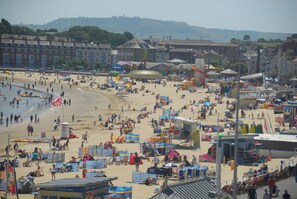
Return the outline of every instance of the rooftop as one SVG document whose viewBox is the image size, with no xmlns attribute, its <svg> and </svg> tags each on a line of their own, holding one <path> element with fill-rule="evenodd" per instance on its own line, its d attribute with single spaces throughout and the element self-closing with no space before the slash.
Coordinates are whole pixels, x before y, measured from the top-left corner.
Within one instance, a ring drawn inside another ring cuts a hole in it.
<svg viewBox="0 0 297 199">
<path fill-rule="evenodd" d="M 117 177 L 110 177 L 112 178 L 106 177 L 95 177 L 93 178 L 70 178 L 62 179 L 51 181 L 46 182 L 35 185 L 36 187 L 43 188 L 62 187 L 79 187 L 86 186 L 92 184 L 108 182 L 112 181 L 117 179 Z"/>
<path fill-rule="evenodd" d="M 195 198 L 204 199 L 209 199 L 209 195 L 208 197 L 209 192 L 214 192 L 216 191 L 216 187 L 210 183 L 211 182 L 207 179 L 195 179 L 191 180 L 187 180 L 171 185 L 170 185 L 160 193 L 150 198 L 153 199 L 197 199 Z M 222 193 L 224 197 L 230 197 L 229 195 L 223 192 Z"/>
<path fill-rule="evenodd" d="M 184 45 L 191 46 L 189 45 L 196 46 L 226 46 L 237 47 L 237 45 L 229 43 L 220 43 L 211 41 L 201 40 L 163 40 L 158 43 L 158 45 L 164 44 L 175 45 Z"/>
<path fill-rule="evenodd" d="M 117 47 L 118 48 L 131 48 L 146 49 L 157 49 L 157 48 L 153 46 L 141 39 L 133 39 L 129 41 L 122 45 Z"/>
</svg>

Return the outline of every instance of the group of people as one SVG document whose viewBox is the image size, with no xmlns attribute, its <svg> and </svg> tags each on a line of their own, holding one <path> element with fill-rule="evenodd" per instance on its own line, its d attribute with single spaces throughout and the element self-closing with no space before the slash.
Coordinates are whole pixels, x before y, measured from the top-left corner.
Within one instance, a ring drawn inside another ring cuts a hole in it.
<svg viewBox="0 0 297 199">
<path fill-rule="evenodd" d="M 32 136 L 34 131 L 33 125 L 29 124 L 27 126 L 27 130 L 28 136 Z"/>
</svg>

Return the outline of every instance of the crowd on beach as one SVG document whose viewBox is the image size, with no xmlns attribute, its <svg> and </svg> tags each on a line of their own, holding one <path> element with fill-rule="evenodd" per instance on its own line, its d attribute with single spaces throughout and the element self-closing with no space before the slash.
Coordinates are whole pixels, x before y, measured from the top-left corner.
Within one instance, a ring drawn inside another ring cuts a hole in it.
<svg viewBox="0 0 297 199">
<path fill-rule="evenodd" d="M 159 99 L 160 95 L 157 91 L 157 84 L 154 86 L 155 90 L 149 90 L 143 83 L 139 88 L 131 89 L 129 94 L 133 95 L 142 92 L 143 98 L 148 94 L 154 96 L 157 102 L 147 106 L 145 105 L 139 109 L 133 107 L 130 104 L 122 105 L 115 111 L 115 105 L 111 103 L 106 105 L 107 112 L 101 112 L 101 108 L 95 106 L 96 118 L 93 123 L 94 128 L 110 130 L 111 134 L 110 140 L 112 143 L 114 134 L 117 130 L 120 137 L 121 136 L 127 133 L 131 133 L 136 129 L 136 125 L 146 118 L 152 117 L 151 124 L 154 129 L 158 129 L 161 126 L 165 127 L 169 125 L 166 121 L 162 120 L 159 121 L 153 118 L 152 114 L 157 112 L 159 108 Z M 191 161 L 186 155 L 176 155 L 171 158 L 167 155 L 162 156 L 153 144 L 148 146 L 144 146 L 143 156 L 136 152 L 134 152 L 135 158 L 135 167 L 136 171 L 140 171 L 141 161 L 149 157 L 153 160 L 149 161 L 154 167 L 169 163 L 178 163 L 184 166 L 190 166 L 199 165 L 197 158 L 194 154 Z M 47 82 L 44 77 L 40 79 L 38 86 L 36 81 L 32 84 L 24 83 L 24 88 L 33 90 L 40 89 L 46 90 L 46 92 L 50 97 L 44 103 L 45 108 L 49 108 L 56 92 L 60 93 L 60 96 L 65 97 L 65 83 L 64 86 L 56 78 L 51 82 Z M 30 154 L 21 150 L 16 146 L 18 152 L 15 162 L 19 162 L 19 158 L 24 156 L 29 161 L 25 161 L 26 164 L 32 162 L 32 161 L 36 163 L 36 170 L 30 172 L 27 176 L 41 177 L 47 174 L 40 165 L 43 150 L 40 148 L 34 148 Z M 64 142 L 60 139 L 53 136 L 49 143 L 50 150 L 65 150 L 69 149 L 69 139 Z M 202 120 L 217 114 L 217 110 L 214 102 L 209 106 L 202 106 L 198 109 L 201 114 L 199 116 Z M 184 101 L 184 105 L 178 111 L 188 111 L 190 107 L 210 101 L 208 98 L 198 100 L 192 99 L 189 102 L 189 100 L 184 93 L 181 97 Z M 28 136 L 34 136 L 34 130 L 33 125 L 42 124 L 37 113 L 31 115 L 28 121 L 27 130 Z M 90 135 L 87 130 L 81 133 L 81 143 L 80 147 L 88 146 L 91 141 Z M 53 180 L 56 180 L 56 174 L 59 170 L 54 163 L 51 167 L 50 172 Z M 60 115 L 54 121 L 53 130 L 57 130 L 61 123 Z M 72 106 L 71 98 L 64 98 L 62 102 L 64 106 Z M 79 157 L 73 157 L 66 163 L 72 163 L 79 162 Z M 235 112 L 234 104 L 228 101 L 227 102 L 226 106 L 232 108 L 229 110 Z M 130 111 L 137 112 L 141 112 L 134 118 L 130 118 L 129 115 Z M 75 119 L 79 116 L 72 112 L 71 120 L 73 124 L 77 123 Z M 70 90 L 74 84 L 74 83 L 71 79 L 67 84 Z M 86 168 L 84 167 L 82 171 L 82 177 L 86 177 Z M 82 160 L 90 158 L 88 153 L 83 155 Z M 216 103 L 221 103 L 223 101 L 222 96 L 217 99 Z M 164 80 L 160 85 L 166 88 L 167 84 Z M 200 123 L 198 127 L 202 130 L 204 125 Z M 227 115 L 224 115 L 224 121 L 228 119 Z M 245 110 L 241 115 L 244 119 L 245 114 Z M 273 185 L 269 181 L 267 178 L 267 184 Z M 57 83 L 55 90 L 52 86 Z M 5 150 L 9 151 L 11 146 L 10 146 Z M 153 181 L 146 182 L 150 185 Z M 269 170 L 265 166 L 263 170 Z M 252 198 L 252 190 L 249 197 Z M 182 91 L 177 89 L 177 93 Z M 32 157 L 33 152 L 36 156 Z M 96 87 L 95 84 L 90 87 Z M 168 109 L 173 110 L 171 106 Z M 46 88 L 48 84 L 50 88 Z M 20 116 L 19 120 L 23 120 Z M 15 164 L 12 160 L 11 164 Z M 270 186 L 267 194 L 269 194 Z M 284 199 L 288 198 L 286 195 Z M 39 84 L 42 88 L 39 88 Z"/>
</svg>

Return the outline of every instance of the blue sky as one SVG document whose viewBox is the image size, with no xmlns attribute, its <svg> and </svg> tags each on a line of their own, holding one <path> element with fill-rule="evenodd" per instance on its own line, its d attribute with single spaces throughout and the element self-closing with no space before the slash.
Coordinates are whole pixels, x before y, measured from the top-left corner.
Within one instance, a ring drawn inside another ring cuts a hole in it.
<svg viewBox="0 0 297 199">
<path fill-rule="evenodd" d="M 0 0 L 0 18 L 4 18 L 13 24 L 43 24 L 62 17 L 101 17 L 124 16 L 131 17 L 135 16 L 163 20 L 169 20 L 185 22 L 191 25 L 200 26 L 208 28 L 215 28 L 239 30 L 251 30 L 267 32 L 297 33 L 297 0 L 183 0 L 149 0 L 145 1 L 141 0 Z"/>
</svg>

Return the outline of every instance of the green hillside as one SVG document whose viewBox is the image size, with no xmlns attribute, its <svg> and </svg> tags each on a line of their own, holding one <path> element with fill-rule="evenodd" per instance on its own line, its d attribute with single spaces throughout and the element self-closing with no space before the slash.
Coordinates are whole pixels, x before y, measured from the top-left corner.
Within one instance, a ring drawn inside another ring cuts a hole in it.
<svg viewBox="0 0 297 199">
<path fill-rule="evenodd" d="M 147 38 L 150 36 L 167 39 L 171 37 L 173 39 L 198 39 L 218 41 L 230 41 L 231 38 L 235 38 L 242 39 L 244 35 L 250 35 L 251 40 L 256 40 L 260 38 L 263 38 L 267 40 L 272 39 L 280 39 L 284 40 L 293 33 L 268 33 L 252 31 L 240 31 L 217 29 L 209 29 L 195 26 L 191 26 L 186 23 L 182 22 L 168 21 L 163 21 L 145 18 L 133 17 L 122 17 L 100 18 L 94 18 L 80 17 L 78 18 L 60 18 L 51 22 L 47 23 L 43 25 L 26 25 L 29 27 L 36 30 L 39 29 L 56 29 L 59 31 L 64 31 L 68 30 L 71 26 L 96 26 L 100 28 L 111 32 L 118 33 L 123 33 L 127 31 L 132 33 L 135 37 L 140 38 Z"/>
</svg>

